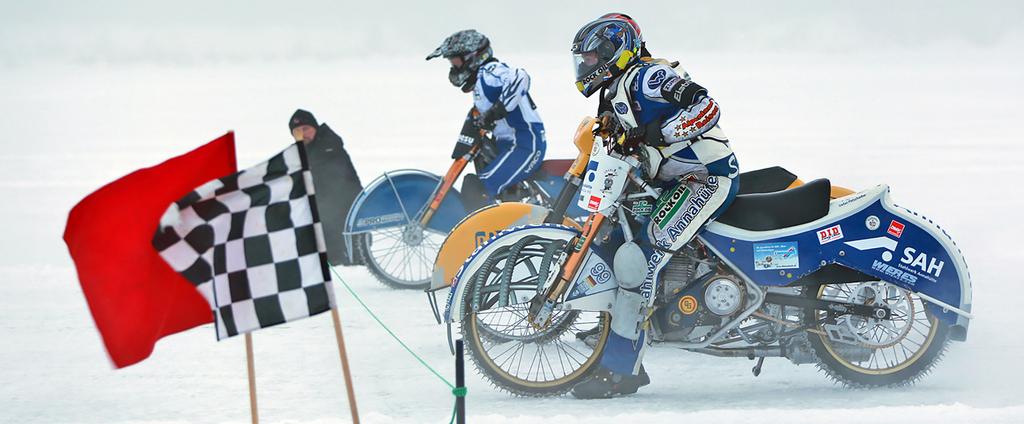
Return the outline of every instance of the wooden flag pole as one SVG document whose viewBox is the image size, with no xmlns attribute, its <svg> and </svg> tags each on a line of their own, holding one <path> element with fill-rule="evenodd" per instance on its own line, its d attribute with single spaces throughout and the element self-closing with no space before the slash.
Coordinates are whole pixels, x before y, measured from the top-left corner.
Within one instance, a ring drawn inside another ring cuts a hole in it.
<svg viewBox="0 0 1024 424">
<path fill-rule="evenodd" d="M 247 366 L 249 389 L 251 420 L 253 424 L 258 424 L 259 421 L 258 414 L 256 388 L 254 362 L 253 346 L 251 333 L 245 333 L 245 339 Z"/>
<path fill-rule="evenodd" d="M 331 309 L 331 313 L 339 352 L 340 359 L 346 387 L 351 416 L 354 424 L 359 424 L 359 417 L 349 365 L 343 337 L 342 329 L 339 314 L 336 307 Z"/>
</svg>

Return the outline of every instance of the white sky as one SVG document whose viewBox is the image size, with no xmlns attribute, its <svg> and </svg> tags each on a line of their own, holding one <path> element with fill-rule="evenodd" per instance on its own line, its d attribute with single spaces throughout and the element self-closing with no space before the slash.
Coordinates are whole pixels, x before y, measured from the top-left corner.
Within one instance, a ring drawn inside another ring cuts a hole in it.
<svg viewBox="0 0 1024 424">
<path fill-rule="evenodd" d="M 489 34 L 498 53 L 559 53 L 566 50 L 577 27 L 607 11 L 623 11 L 638 19 L 651 46 L 670 46 L 688 51 L 736 50 L 807 50 L 829 52 L 945 47 L 981 48 L 1019 43 L 1024 37 L 1024 3 L 1017 1 L 887 1 L 825 2 L 810 0 L 765 2 L 652 1 L 644 2 L 580 1 L 523 1 L 494 3 L 441 0 L 428 2 L 274 1 L 205 1 L 143 2 L 127 0 L 79 2 L 44 1 L 22 2 L 4 0 L 0 17 L 0 66 L 45 62 L 99 63 L 122 62 L 192 63 L 305 59 L 328 60 L 398 55 L 423 57 L 451 31 L 472 27 Z"/>
</svg>

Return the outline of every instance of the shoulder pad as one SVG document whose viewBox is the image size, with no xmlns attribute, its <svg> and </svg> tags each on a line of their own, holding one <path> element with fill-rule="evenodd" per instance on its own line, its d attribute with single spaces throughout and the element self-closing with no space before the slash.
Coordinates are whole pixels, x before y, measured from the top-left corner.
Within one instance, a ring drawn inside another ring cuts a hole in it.
<svg viewBox="0 0 1024 424">
<path fill-rule="evenodd" d="M 478 80 L 489 86 L 502 86 L 502 78 L 508 74 L 508 67 L 498 62 L 491 62 L 480 67 L 478 71 Z"/>
<path fill-rule="evenodd" d="M 691 78 L 687 71 L 682 67 L 679 61 L 670 61 L 666 59 L 662 58 L 657 58 L 645 57 L 640 60 L 649 64 L 658 64 L 667 66 L 674 70 L 676 74 L 680 76 L 683 80 L 690 80 Z"/>
<path fill-rule="evenodd" d="M 639 86 L 637 91 L 641 91 L 647 98 L 656 99 L 662 98 L 662 86 L 668 81 L 679 76 L 672 68 L 666 65 L 660 64 L 650 64 L 642 72 L 637 79 L 639 80 Z"/>
</svg>

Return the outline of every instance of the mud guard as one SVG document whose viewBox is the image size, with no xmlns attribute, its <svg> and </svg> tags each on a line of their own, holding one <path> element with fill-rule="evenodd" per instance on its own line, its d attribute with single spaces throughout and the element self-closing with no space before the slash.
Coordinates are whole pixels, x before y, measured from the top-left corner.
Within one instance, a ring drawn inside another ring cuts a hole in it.
<svg viewBox="0 0 1024 424">
<path fill-rule="evenodd" d="M 443 319 L 447 322 L 459 322 L 464 314 L 464 306 L 462 301 L 465 291 L 469 284 L 470 277 L 476 273 L 489 255 L 499 248 L 509 246 L 526 236 L 537 236 L 548 239 L 569 241 L 581 233 L 578 229 L 566 226 L 551 224 L 521 226 L 509 229 L 500 232 L 488 240 L 469 255 L 452 280 L 452 285 L 446 303 Z"/>
<path fill-rule="evenodd" d="M 761 286 L 786 286 L 830 264 L 838 264 L 918 293 L 935 315 L 952 326 L 951 339 L 964 341 L 971 316 L 972 294 L 970 276 L 962 254 L 949 235 L 932 221 L 908 209 L 892 204 L 888 186 L 881 186 L 831 201 L 828 214 L 820 219 L 801 225 L 769 231 L 750 231 L 715 222 L 699 235 L 700 239 L 735 270 Z M 767 256 L 776 259 L 766 261 Z"/>
<path fill-rule="evenodd" d="M 345 228 L 346 244 L 350 257 L 353 255 L 353 235 L 383 228 L 400 227 L 416 220 L 426 208 L 431 197 L 441 180 L 439 176 L 424 171 L 407 169 L 387 172 L 370 183 L 358 195 L 350 208 Z M 467 213 L 463 204 L 460 193 L 452 187 L 448 193 L 426 228 L 447 234 Z"/>
<path fill-rule="evenodd" d="M 429 291 L 435 291 L 449 286 L 459 269 L 476 249 L 497 233 L 503 230 L 520 226 L 542 224 L 550 210 L 542 206 L 518 202 L 504 202 L 479 209 L 461 220 L 450 232 L 442 244 L 435 260 Z M 579 230 L 579 224 L 566 217 L 561 224 Z"/>
</svg>

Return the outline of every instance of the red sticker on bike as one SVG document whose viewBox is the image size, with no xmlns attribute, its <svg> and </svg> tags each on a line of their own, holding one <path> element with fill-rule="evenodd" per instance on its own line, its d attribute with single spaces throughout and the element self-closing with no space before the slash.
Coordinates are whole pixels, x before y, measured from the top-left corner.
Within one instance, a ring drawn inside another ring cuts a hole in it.
<svg viewBox="0 0 1024 424">
<path fill-rule="evenodd" d="M 595 210 L 597 210 L 600 205 L 601 201 L 601 198 L 597 196 L 592 195 L 589 200 L 588 207 L 588 209 Z"/>
<path fill-rule="evenodd" d="M 904 224 L 897 221 L 893 220 L 890 225 L 887 231 L 890 235 L 900 238 L 905 228 Z"/>
</svg>

